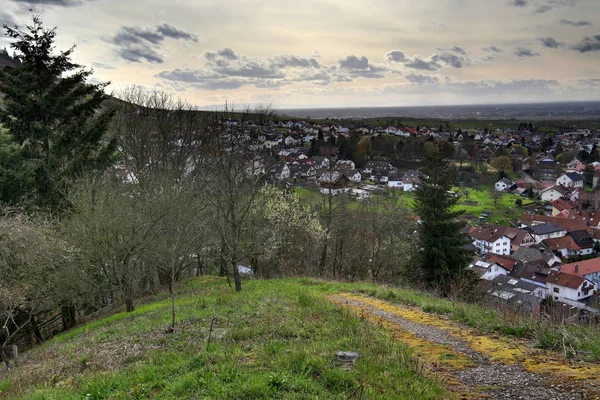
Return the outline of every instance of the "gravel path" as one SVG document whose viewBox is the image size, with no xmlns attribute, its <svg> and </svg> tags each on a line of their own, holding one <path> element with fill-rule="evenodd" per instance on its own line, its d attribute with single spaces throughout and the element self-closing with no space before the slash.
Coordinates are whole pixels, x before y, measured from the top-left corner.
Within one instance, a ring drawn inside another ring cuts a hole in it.
<svg viewBox="0 0 600 400">
<path fill-rule="evenodd" d="M 467 369 L 455 371 L 454 377 L 469 387 L 483 393 L 490 399 L 525 399 L 556 400 L 570 400 L 593 399 L 580 389 L 566 383 L 560 384 L 555 383 L 555 380 L 543 375 L 530 372 L 520 365 L 511 365 L 490 361 L 488 357 L 474 350 L 465 342 L 442 329 L 430 325 L 413 322 L 360 301 L 332 295 L 331 299 L 337 303 L 344 304 L 359 308 L 369 314 L 381 317 L 403 329 L 412 333 L 419 337 L 435 343 L 450 346 L 456 351 L 469 357 L 473 362 L 475 366 Z"/>
</svg>

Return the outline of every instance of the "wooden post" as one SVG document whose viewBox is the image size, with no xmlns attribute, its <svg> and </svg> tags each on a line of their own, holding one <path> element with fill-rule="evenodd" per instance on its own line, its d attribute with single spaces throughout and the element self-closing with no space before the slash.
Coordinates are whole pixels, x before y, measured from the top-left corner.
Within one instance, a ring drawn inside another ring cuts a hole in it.
<svg viewBox="0 0 600 400">
<path fill-rule="evenodd" d="M 19 366 L 19 362 L 18 349 L 17 345 L 14 345 L 13 343 L 13 348 L 12 346 L 13 352 L 14 366 L 17 367 Z"/>
</svg>

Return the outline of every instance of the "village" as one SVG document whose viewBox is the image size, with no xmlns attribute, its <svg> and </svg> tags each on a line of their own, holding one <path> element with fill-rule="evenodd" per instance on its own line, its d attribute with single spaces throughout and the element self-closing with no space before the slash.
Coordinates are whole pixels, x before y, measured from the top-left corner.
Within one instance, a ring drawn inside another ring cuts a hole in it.
<svg viewBox="0 0 600 400">
<path fill-rule="evenodd" d="M 449 131 L 443 128 L 416 128 L 389 126 L 334 125 L 301 121 L 283 121 L 276 124 L 273 134 L 265 136 L 263 144 L 279 161 L 272 167 L 271 181 L 292 187 L 308 188 L 323 195 L 349 194 L 359 200 L 390 191 L 410 193 L 419 185 L 419 156 L 413 157 L 414 167 L 402 171 L 393 164 L 392 159 L 375 153 L 365 161 L 339 157 L 340 149 L 332 144 L 352 140 L 385 136 L 422 143 L 425 153 L 428 142 L 450 142 L 453 149 L 451 156 L 460 166 L 495 165 L 494 158 L 509 160 L 508 171 L 498 170 L 486 175 L 498 177 L 490 186 L 492 197 L 516 196 L 516 217 L 503 224 L 488 220 L 489 213 L 485 211 L 477 218 L 470 214 L 465 217 L 466 225 L 462 232 L 476 255 L 468 269 L 476 273 L 491 298 L 534 310 L 548 300 L 563 305 L 564 317 L 587 311 L 598 312 L 597 290 L 600 284 L 600 234 L 600 163 L 597 152 L 600 133 L 589 129 L 563 129 L 553 134 L 537 131 L 533 124 L 521 124 L 513 129 Z M 469 195 L 469 191 L 456 187 L 456 193 Z"/>
</svg>

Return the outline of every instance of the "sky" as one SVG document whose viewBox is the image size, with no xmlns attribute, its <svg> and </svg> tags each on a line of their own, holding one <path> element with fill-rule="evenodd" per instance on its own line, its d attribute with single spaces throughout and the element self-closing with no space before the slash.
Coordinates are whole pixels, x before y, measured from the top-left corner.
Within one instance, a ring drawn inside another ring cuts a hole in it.
<svg viewBox="0 0 600 400">
<path fill-rule="evenodd" d="M 117 93 L 132 85 L 171 93 L 199 107 L 215 107 L 226 102 L 241 105 L 271 104 L 275 108 L 448 105 L 600 100 L 600 0 L 216 0 L 0 0 L 0 22 L 20 26 L 31 21 L 31 12 L 41 16 L 46 27 L 57 27 L 56 50 L 66 50 L 75 43 L 74 61 L 93 69 L 93 82 L 110 81 L 109 90 Z M 2 36 L 0 48 L 11 43 Z"/>
</svg>

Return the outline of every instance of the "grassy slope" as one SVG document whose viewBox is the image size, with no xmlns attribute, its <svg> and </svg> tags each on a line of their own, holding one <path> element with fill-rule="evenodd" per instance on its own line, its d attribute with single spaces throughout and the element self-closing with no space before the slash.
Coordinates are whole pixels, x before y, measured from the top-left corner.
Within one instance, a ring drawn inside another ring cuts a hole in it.
<svg viewBox="0 0 600 400">
<path fill-rule="evenodd" d="M 0 396 L 33 399 L 95 399 L 174 398 L 256 399 L 265 398 L 292 399 L 320 398 L 325 399 L 347 399 L 357 388 L 364 387 L 364 397 L 372 399 L 434 399 L 443 396 L 441 385 L 432 378 L 425 377 L 405 346 L 390 339 L 382 328 L 374 327 L 326 301 L 321 294 L 339 288 L 316 285 L 307 280 L 271 281 L 254 281 L 246 283 L 244 292 L 237 294 L 231 291 L 220 278 L 201 278 L 187 281 L 178 302 L 179 328 L 175 334 L 165 335 L 162 330 L 169 317 L 168 300 L 161 300 L 138 307 L 134 314 L 119 313 L 85 325 L 57 337 L 25 354 L 25 364 L 8 378 L 0 379 Z M 361 356 L 354 367 L 345 370 L 331 363 L 337 350 L 358 351 Z M 207 352 L 205 340 L 212 317 L 218 318 L 216 336 L 224 338 L 213 342 Z"/>
</svg>

